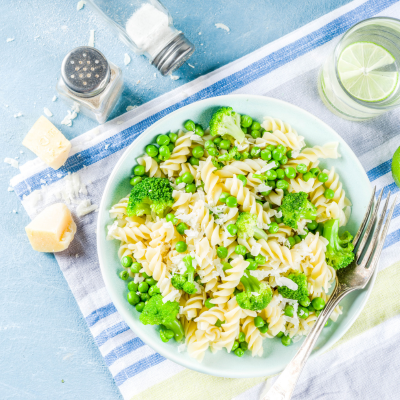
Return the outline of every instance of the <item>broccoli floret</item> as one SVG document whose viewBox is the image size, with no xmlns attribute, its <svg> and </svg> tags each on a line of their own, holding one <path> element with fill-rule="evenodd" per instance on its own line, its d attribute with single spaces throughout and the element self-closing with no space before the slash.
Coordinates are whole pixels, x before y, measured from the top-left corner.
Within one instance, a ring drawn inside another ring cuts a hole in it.
<svg viewBox="0 0 400 400">
<path fill-rule="evenodd" d="M 145 214 L 151 214 L 151 211 L 155 212 L 158 216 L 163 217 L 167 211 L 171 208 L 174 202 L 172 195 L 173 189 L 167 178 L 157 178 L 153 177 L 151 178 L 145 178 L 132 188 L 128 202 L 127 209 L 127 214 L 129 217 L 136 216 L 141 216 Z"/>
<path fill-rule="evenodd" d="M 298 229 L 298 222 L 302 219 L 315 220 L 317 215 L 317 209 L 311 202 L 307 200 L 308 195 L 304 192 L 300 192 L 296 193 L 290 193 L 285 196 L 282 201 L 282 204 L 280 208 L 282 212 L 283 220 L 284 224 L 294 229 Z"/>
<path fill-rule="evenodd" d="M 238 237 L 243 239 L 252 238 L 268 240 L 268 236 L 265 231 L 257 227 L 257 216 L 248 212 L 241 212 L 236 222 L 236 226 L 238 227 Z"/>
<path fill-rule="evenodd" d="M 351 234 L 346 231 L 343 235 L 339 237 L 339 219 L 336 219 L 327 221 L 324 225 L 323 235 L 329 242 L 325 256 L 326 256 L 326 262 L 336 270 L 347 267 L 353 260 L 354 258 L 354 252 L 353 254 L 354 247 L 351 242 L 353 238 Z"/>
<path fill-rule="evenodd" d="M 289 280 L 290 279 L 298 285 L 297 291 L 290 289 L 286 286 L 279 286 L 278 291 L 283 297 L 299 301 L 306 299 L 309 295 L 308 288 L 307 278 L 305 274 L 301 273 L 292 273 L 288 275 Z"/>
<path fill-rule="evenodd" d="M 164 304 L 162 295 L 155 295 L 150 298 L 144 308 L 139 318 L 141 322 L 145 325 L 163 325 L 174 332 L 174 337 L 176 341 L 181 341 L 184 335 L 184 331 L 180 321 L 176 319 L 176 317 L 179 311 L 179 303 L 175 301 L 168 301 Z"/>
<path fill-rule="evenodd" d="M 240 280 L 246 290 L 235 295 L 238 304 L 241 308 L 250 310 L 255 311 L 259 311 L 264 309 L 270 303 L 273 294 L 270 286 L 264 282 L 261 282 L 256 278 L 250 275 L 248 270 L 246 272 L 246 276 L 242 276 L 241 280 Z"/>
<path fill-rule="evenodd" d="M 194 277 L 195 269 L 192 262 L 193 262 L 194 258 L 190 256 L 184 256 L 183 260 L 186 266 L 186 270 L 184 274 L 176 274 L 172 277 L 171 282 L 174 287 L 179 290 L 182 290 L 189 294 L 193 294 L 197 292 L 194 282 Z"/>
<path fill-rule="evenodd" d="M 237 140 L 241 144 L 245 138 L 245 135 L 241 128 L 240 123 L 240 114 L 234 112 L 231 107 L 223 107 L 213 114 L 210 123 L 210 132 L 212 136 L 219 136 L 228 137 L 230 136 Z"/>
<path fill-rule="evenodd" d="M 215 157 L 212 157 L 211 161 L 214 166 L 218 170 L 222 169 L 224 166 L 224 164 L 218 161 L 219 160 Z"/>
<path fill-rule="evenodd" d="M 233 146 L 228 152 L 224 154 L 219 156 L 218 159 L 220 161 L 225 161 L 223 162 L 234 160 L 239 161 L 243 159 L 243 155 L 241 154 L 236 146 Z"/>
</svg>

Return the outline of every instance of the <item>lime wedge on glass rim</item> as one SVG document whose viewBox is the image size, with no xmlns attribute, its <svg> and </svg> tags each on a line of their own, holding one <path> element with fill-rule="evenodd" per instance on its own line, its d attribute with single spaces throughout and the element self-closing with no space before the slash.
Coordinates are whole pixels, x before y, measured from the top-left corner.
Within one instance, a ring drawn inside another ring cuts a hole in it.
<svg viewBox="0 0 400 400">
<path fill-rule="evenodd" d="M 395 182 L 398 187 L 400 188 L 400 146 L 395 152 L 392 159 L 392 175 Z"/>
<path fill-rule="evenodd" d="M 371 42 L 356 42 L 346 47 L 339 56 L 337 67 L 339 77 L 345 89 L 355 98 L 367 102 L 376 102 L 381 101 L 389 97 L 396 88 L 398 80 L 398 73 L 393 55 L 383 47 Z"/>
</svg>

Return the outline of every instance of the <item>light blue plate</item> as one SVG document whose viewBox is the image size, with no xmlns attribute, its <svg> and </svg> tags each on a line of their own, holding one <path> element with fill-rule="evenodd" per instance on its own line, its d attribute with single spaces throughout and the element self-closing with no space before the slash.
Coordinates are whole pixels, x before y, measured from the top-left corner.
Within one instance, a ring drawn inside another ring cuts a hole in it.
<svg viewBox="0 0 400 400">
<path fill-rule="evenodd" d="M 302 341 L 285 348 L 278 339 L 264 339 L 264 355 L 260 358 L 252 358 L 250 352 L 239 358 L 223 350 L 213 354 L 208 351 L 202 363 L 190 358 L 186 352 L 178 354 L 176 342 L 162 343 L 155 327 L 142 325 L 139 321 L 139 314 L 126 300 L 127 290 L 126 283 L 117 277 L 121 268 L 117 255 L 118 241 L 106 241 L 106 226 L 112 223 L 108 211 L 112 205 L 130 192 L 129 177 L 136 158 L 143 154 L 145 146 L 154 140 L 157 135 L 180 129 L 185 120 L 191 119 L 206 127 L 213 112 L 221 106 L 230 106 L 241 114 L 247 114 L 261 122 L 264 116 L 271 116 L 289 123 L 301 135 L 305 137 L 308 146 L 321 145 L 333 141 L 339 141 L 340 159 L 322 161 L 321 165 L 325 167 L 334 166 L 340 177 L 347 195 L 355 206 L 347 227 L 351 233 L 355 234 L 366 210 L 371 193 L 370 183 L 360 163 L 350 148 L 334 130 L 317 118 L 305 111 L 291 104 L 271 98 L 248 95 L 228 95 L 200 101 L 180 109 L 163 118 L 145 131 L 125 152 L 115 167 L 107 183 L 99 209 L 97 238 L 98 254 L 103 277 L 109 293 L 117 309 L 132 330 L 146 343 L 166 358 L 193 370 L 217 376 L 233 378 L 245 378 L 270 375 L 281 371 L 293 357 Z M 345 310 L 338 321 L 325 328 L 313 352 L 314 356 L 325 351 L 341 338 L 357 318 L 365 304 L 371 291 L 373 282 L 364 290 L 355 292 L 347 296 L 341 304 Z"/>
</svg>

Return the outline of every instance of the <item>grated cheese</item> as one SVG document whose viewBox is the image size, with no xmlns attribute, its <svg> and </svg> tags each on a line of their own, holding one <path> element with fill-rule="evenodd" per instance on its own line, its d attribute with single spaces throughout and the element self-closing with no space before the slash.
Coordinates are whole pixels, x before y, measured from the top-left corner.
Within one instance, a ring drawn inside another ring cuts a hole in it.
<svg viewBox="0 0 400 400">
<path fill-rule="evenodd" d="M 18 161 L 14 159 L 6 157 L 4 160 L 4 162 L 12 166 L 13 167 L 18 169 L 19 167 Z"/>
<path fill-rule="evenodd" d="M 224 30 L 229 33 L 230 32 L 230 28 L 224 24 L 220 23 L 216 23 L 215 26 L 216 28 Z"/>
<path fill-rule="evenodd" d="M 46 107 L 44 107 L 44 114 L 48 117 L 52 117 L 53 115 L 51 111 Z"/>
<path fill-rule="evenodd" d="M 175 75 L 170 75 L 171 80 L 177 81 L 176 80 L 180 79 L 180 77 Z"/>
<path fill-rule="evenodd" d="M 88 199 L 81 201 L 76 208 L 77 215 L 80 217 L 88 214 L 98 209 L 98 206 L 95 204 L 92 205 L 90 200 Z"/>
<path fill-rule="evenodd" d="M 86 1 L 84 0 L 80 0 L 77 4 L 77 11 L 79 11 L 84 8 L 84 7 L 86 3 Z"/>
<path fill-rule="evenodd" d="M 279 276 L 275 276 L 276 284 L 279 286 L 285 286 L 292 290 L 296 290 L 298 289 L 298 285 L 292 280 L 288 278 Z"/>
</svg>

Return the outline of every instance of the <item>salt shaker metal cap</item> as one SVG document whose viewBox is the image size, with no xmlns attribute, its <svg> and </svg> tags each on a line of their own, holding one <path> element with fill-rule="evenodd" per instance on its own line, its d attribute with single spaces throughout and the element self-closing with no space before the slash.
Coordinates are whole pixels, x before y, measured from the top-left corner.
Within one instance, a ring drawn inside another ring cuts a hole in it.
<svg viewBox="0 0 400 400">
<path fill-rule="evenodd" d="M 93 97 L 104 91 L 110 80 L 111 75 L 109 63 L 103 54 L 98 50 L 92 47 L 86 46 L 82 46 L 74 49 L 66 55 L 62 63 L 61 72 L 62 79 L 68 88 L 79 97 Z"/>
</svg>

